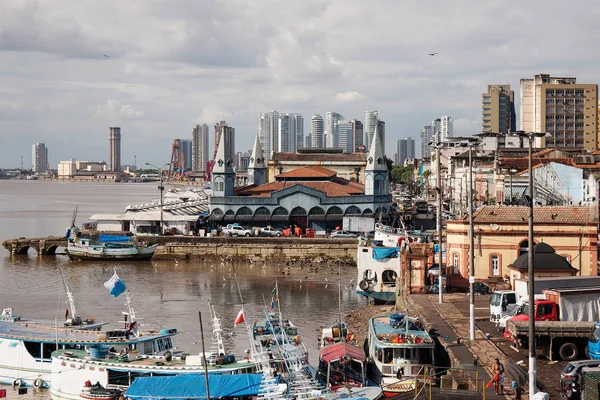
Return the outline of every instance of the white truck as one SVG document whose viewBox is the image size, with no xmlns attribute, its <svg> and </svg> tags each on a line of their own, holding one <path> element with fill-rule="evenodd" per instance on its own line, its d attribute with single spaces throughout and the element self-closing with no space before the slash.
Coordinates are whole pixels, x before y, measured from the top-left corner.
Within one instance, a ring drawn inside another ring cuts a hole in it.
<svg viewBox="0 0 600 400">
<path fill-rule="evenodd" d="M 494 291 L 491 296 L 490 303 L 490 321 L 498 323 L 502 320 L 506 320 L 508 316 L 514 315 L 517 309 L 524 301 L 528 299 L 528 279 L 516 279 L 514 282 L 514 290 L 504 290 Z M 585 286 L 600 286 L 600 276 L 573 276 L 571 277 L 536 277 L 534 281 L 534 293 L 538 298 L 542 298 L 542 291 L 546 289 L 561 288 L 567 288 Z"/>
</svg>

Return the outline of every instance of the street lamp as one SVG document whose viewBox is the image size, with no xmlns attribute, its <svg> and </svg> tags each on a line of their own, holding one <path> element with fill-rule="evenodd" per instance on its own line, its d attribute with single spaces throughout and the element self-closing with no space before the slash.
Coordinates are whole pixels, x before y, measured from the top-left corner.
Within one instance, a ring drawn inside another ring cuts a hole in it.
<svg viewBox="0 0 600 400">
<path fill-rule="evenodd" d="M 150 163 L 146 162 L 145 165 L 153 167 L 160 171 L 160 183 L 158 187 L 158 188 L 160 192 L 160 230 L 159 235 L 162 235 L 164 232 L 163 207 L 163 195 L 164 187 L 163 183 L 164 177 L 164 168 L 171 165 L 171 163 L 167 163 L 161 168 L 158 167 Z"/>
<path fill-rule="evenodd" d="M 513 176 L 517 171 L 516 169 L 512 168 L 509 170 L 510 182 L 510 205 L 514 204 L 513 203 Z"/>
<path fill-rule="evenodd" d="M 525 196 L 528 203 L 529 210 L 528 221 L 528 269 L 529 315 L 529 330 L 528 334 L 529 338 L 529 390 L 530 396 L 536 393 L 536 365 L 535 322 L 535 308 L 534 303 L 535 299 L 534 292 L 534 238 L 533 221 L 534 215 L 533 210 L 535 198 L 534 193 L 534 184 L 532 164 L 532 151 L 534 138 L 551 137 L 550 134 L 543 132 L 525 132 L 521 131 L 516 133 L 517 135 L 528 139 L 528 159 L 529 197 Z"/>
</svg>

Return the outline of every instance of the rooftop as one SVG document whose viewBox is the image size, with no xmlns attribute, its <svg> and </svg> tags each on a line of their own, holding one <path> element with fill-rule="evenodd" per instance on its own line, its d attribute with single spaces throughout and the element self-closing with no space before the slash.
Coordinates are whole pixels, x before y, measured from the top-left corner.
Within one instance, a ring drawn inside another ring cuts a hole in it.
<svg viewBox="0 0 600 400">
<path fill-rule="evenodd" d="M 546 206 L 542 207 L 533 207 L 534 223 L 581 225 L 598 224 L 598 219 L 597 213 L 592 212 L 589 207 L 564 206 Z M 487 205 L 479 208 L 474 214 L 474 223 L 480 223 L 485 224 L 494 223 L 498 224 L 505 223 L 511 223 L 528 224 L 529 207 L 522 206 Z M 461 221 L 467 221 L 467 217 Z M 448 221 L 450 224 L 454 221 Z"/>
<path fill-rule="evenodd" d="M 366 163 L 367 155 L 366 153 L 301 153 L 283 152 L 281 153 L 274 153 L 270 162 L 301 161 L 309 162 L 314 161 L 319 162 L 332 162 L 336 163 L 343 162 L 362 162 Z"/>
</svg>

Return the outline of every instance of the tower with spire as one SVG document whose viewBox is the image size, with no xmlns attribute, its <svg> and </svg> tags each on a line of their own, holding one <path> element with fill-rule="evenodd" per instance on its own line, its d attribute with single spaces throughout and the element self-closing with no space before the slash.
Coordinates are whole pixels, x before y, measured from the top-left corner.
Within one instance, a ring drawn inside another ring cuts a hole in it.
<svg viewBox="0 0 600 400">
<path fill-rule="evenodd" d="M 367 158 L 367 162 L 365 170 L 365 195 L 384 195 L 389 194 L 389 175 L 382 144 L 380 135 L 378 134 L 376 125 L 372 141 L 369 148 L 369 152 Z"/>
<path fill-rule="evenodd" d="M 235 173 L 233 169 L 233 164 L 232 155 L 225 150 L 229 148 L 226 142 L 228 140 L 226 135 L 222 135 L 214 160 L 214 165 L 212 173 L 212 184 L 213 196 L 218 197 L 223 197 L 234 196 Z"/>
<path fill-rule="evenodd" d="M 257 133 L 254 144 L 247 172 L 248 174 L 248 184 L 257 186 L 262 185 L 266 183 L 266 170 L 265 161 L 261 147 L 260 139 Z"/>
</svg>

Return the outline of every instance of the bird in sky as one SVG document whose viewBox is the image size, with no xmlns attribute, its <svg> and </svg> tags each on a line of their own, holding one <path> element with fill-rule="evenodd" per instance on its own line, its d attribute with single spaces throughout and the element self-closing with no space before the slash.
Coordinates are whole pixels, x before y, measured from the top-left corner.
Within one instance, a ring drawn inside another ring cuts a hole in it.
<svg viewBox="0 0 600 400">
<path fill-rule="evenodd" d="M 109 58 L 109 56 L 108 55 L 103 53 L 103 55 L 105 58 Z"/>
<path fill-rule="evenodd" d="M 437 55 L 439 53 L 437 52 L 433 53 L 429 53 L 428 55 L 433 56 Z"/>
</svg>

